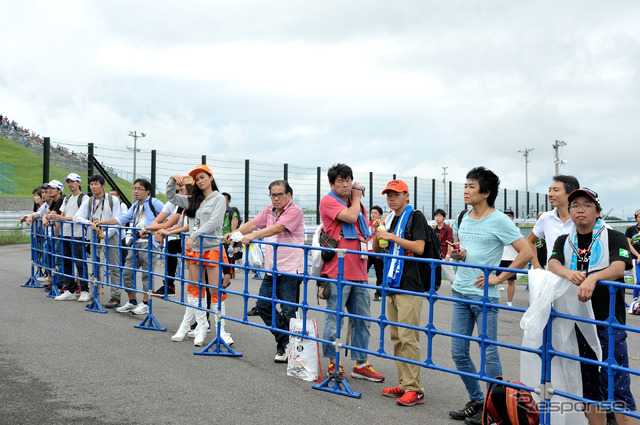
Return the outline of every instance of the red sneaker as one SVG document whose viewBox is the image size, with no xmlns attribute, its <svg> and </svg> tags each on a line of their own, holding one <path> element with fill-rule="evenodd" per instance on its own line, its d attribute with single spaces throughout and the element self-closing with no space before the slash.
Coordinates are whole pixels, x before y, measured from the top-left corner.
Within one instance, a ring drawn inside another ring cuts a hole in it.
<svg viewBox="0 0 640 425">
<path fill-rule="evenodd" d="M 417 404 L 424 404 L 424 394 L 413 391 L 407 391 L 404 395 L 396 400 L 396 403 L 403 406 L 413 406 Z"/>
<path fill-rule="evenodd" d="M 375 382 L 380 382 L 384 381 L 385 377 L 375 371 L 371 365 L 367 362 L 365 366 L 361 368 L 356 367 L 355 365 L 351 373 L 351 377 L 362 379 L 366 379 Z"/>
<path fill-rule="evenodd" d="M 383 396 L 385 396 L 393 398 L 398 398 L 404 395 L 405 391 L 401 388 L 398 386 L 391 388 L 385 388 L 381 390 Z"/>
<path fill-rule="evenodd" d="M 332 373 L 335 373 L 335 365 L 334 363 L 330 363 L 328 367 L 328 374 L 330 377 Z M 347 380 L 347 377 L 344 371 L 342 364 L 340 362 L 339 366 L 339 370 L 344 380 Z"/>
</svg>

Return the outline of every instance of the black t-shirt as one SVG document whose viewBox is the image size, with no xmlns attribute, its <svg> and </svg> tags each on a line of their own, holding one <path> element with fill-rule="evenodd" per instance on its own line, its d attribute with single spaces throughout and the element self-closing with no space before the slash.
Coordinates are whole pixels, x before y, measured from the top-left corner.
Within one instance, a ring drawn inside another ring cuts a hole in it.
<svg viewBox="0 0 640 425">
<path fill-rule="evenodd" d="M 50 206 L 49 211 L 56 212 L 54 213 L 60 214 L 61 212 L 61 207 L 64 201 L 65 197 L 63 196 L 61 196 L 58 200 L 53 202 Z"/>
<path fill-rule="evenodd" d="M 400 289 L 409 291 L 420 292 L 424 292 L 424 283 L 430 271 L 429 263 L 423 262 L 418 262 L 405 259 L 403 268 L 402 277 L 400 281 Z M 427 243 L 427 229 L 428 224 L 422 212 L 415 210 L 412 215 L 410 228 L 405 228 L 404 239 L 413 241 L 418 240 L 423 240 Z M 391 227 L 392 234 L 397 227 L 398 217 L 397 215 L 392 222 Z M 421 257 L 405 249 L 405 256 L 410 256 Z"/>
<path fill-rule="evenodd" d="M 623 261 L 625 264 L 625 269 L 630 269 L 632 265 L 630 257 L 621 255 L 621 250 L 628 252 L 628 243 L 625 236 L 620 232 L 610 229 L 605 229 L 608 231 L 609 253 L 609 260 L 610 264 L 616 261 Z M 604 321 L 609 317 L 609 288 L 605 285 L 597 284 L 592 297 L 592 303 L 595 319 Z M 626 311 L 624 297 L 624 288 L 619 288 L 616 293 L 615 308 L 615 316 L 619 323 L 626 324 Z M 551 258 L 560 261 L 564 266 L 564 245 L 568 235 L 565 234 L 558 237 L 556 240 Z M 578 233 L 578 249 L 587 249 L 592 239 L 592 233 L 582 235 Z M 624 283 L 624 277 L 622 276 L 614 281 Z M 582 265 L 578 263 L 578 269 Z"/>
<path fill-rule="evenodd" d="M 633 247 L 637 252 L 640 252 L 640 229 L 637 227 L 640 225 L 633 225 L 626 229 L 625 236 L 625 237 L 630 239 Z M 638 258 L 633 254 L 632 254 L 633 258 Z"/>
</svg>

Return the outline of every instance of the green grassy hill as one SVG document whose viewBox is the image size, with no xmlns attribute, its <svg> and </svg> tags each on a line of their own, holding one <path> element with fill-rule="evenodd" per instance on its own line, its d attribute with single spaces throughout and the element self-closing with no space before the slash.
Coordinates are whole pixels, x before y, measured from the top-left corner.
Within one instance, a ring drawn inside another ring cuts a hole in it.
<svg viewBox="0 0 640 425">
<path fill-rule="evenodd" d="M 0 197 L 31 198 L 33 189 L 42 184 L 43 174 L 43 160 L 42 156 L 19 144 L 7 139 L 0 137 Z M 57 179 L 64 183 L 64 178 L 71 172 L 76 172 L 82 176 L 82 191 L 88 192 L 88 179 L 86 167 L 72 170 L 66 170 L 56 167 L 51 160 L 49 180 Z M 119 178 L 113 178 L 122 190 L 131 201 L 132 183 L 126 181 Z M 112 190 L 108 184 L 106 190 Z"/>
</svg>

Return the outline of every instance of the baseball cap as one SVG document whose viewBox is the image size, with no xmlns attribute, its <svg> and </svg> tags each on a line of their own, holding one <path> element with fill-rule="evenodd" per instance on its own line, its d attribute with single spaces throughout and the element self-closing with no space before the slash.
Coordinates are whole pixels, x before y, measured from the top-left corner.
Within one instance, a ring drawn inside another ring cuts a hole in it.
<svg viewBox="0 0 640 425">
<path fill-rule="evenodd" d="M 515 215 L 512 209 L 506 208 L 508 209 L 504 209 L 503 212 L 504 214 L 508 214 Z"/>
<path fill-rule="evenodd" d="M 195 177 L 199 172 L 203 171 L 207 173 L 212 176 L 213 174 L 211 170 L 207 165 L 203 164 L 198 166 L 189 172 L 188 175 L 195 179 Z"/>
<path fill-rule="evenodd" d="M 62 183 L 60 181 L 56 180 L 53 180 L 48 183 L 44 183 L 43 186 L 46 187 L 52 187 L 54 188 L 62 191 L 64 187 Z"/>
<path fill-rule="evenodd" d="M 81 182 L 81 178 L 78 174 L 74 173 L 70 173 L 65 179 L 65 182 L 70 181 L 72 181 Z"/>
<path fill-rule="evenodd" d="M 576 197 L 581 196 L 585 196 L 589 198 L 595 202 L 596 204 L 600 205 L 600 200 L 599 202 L 598 194 L 594 191 L 590 189 L 585 187 L 586 188 L 580 188 L 573 191 L 569 194 L 568 199 L 569 203 L 571 203 Z"/>
<path fill-rule="evenodd" d="M 637 218 L 640 214 L 640 210 L 637 210 L 634 215 L 634 218 Z"/>
<path fill-rule="evenodd" d="M 401 180 L 396 179 L 389 182 L 385 188 L 382 192 L 382 194 L 384 194 L 389 191 L 400 192 L 404 192 L 409 193 L 408 185 L 403 181 Z"/>
</svg>

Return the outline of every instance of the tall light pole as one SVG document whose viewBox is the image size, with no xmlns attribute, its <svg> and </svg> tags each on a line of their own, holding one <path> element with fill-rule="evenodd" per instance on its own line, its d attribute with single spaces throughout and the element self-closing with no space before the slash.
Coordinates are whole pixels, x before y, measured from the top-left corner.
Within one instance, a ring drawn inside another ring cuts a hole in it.
<svg viewBox="0 0 640 425">
<path fill-rule="evenodd" d="M 523 150 L 519 150 L 518 152 L 523 154 L 525 158 L 525 192 L 528 193 L 528 164 L 530 161 L 528 160 L 529 152 L 533 151 L 535 149 L 533 148 L 526 148 Z"/>
<path fill-rule="evenodd" d="M 567 145 L 567 143 L 563 141 L 555 140 L 554 144 L 552 146 L 555 152 L 554 153 L 555 175 L 559 175 L 559 165 L 563 165 L 566 164 L 566 160 L 560 160 L 559 157 L 559 148 Z"/>
<path fill-rule="evenodd" d="M 137 139 L 146 137 L 146 134 L 141 132 L 142 133 L 138 134 L 137 131 L 130 131 L 129 134 L 130 137 L 133 137 L 134 141 L 134 145 L 133 148 L 127 146 L 127 150 L 128 149 L 133 151 L 133 178 L 132 182 L 135 182 L 136 178 L 136 153 L 140 150 L 138 149 L 137 148 Z"/>
<path fill-rule="evenodd" d="M 446 212 L 447 210 L 447 204 L 446 181 L 447 171 L 448 166 L 444 166 L 442 167 L 443 171 L 443 208 Z"/>
</svg>

